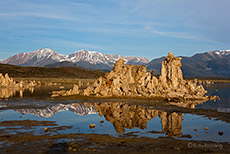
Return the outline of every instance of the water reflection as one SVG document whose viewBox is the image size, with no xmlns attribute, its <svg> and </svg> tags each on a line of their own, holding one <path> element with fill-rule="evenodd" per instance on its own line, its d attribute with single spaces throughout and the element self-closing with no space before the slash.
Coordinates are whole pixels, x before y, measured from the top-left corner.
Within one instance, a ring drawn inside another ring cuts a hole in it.
<svg viewBox="0 0 230 154">
<path fill-rule="evenodd" d="M 52 86 L 40 85 L 42 86 L 37 86 L 33 87 L 29 86 L 26 86 L 22 88 L 20 87 L 0 88 L 0 99 L 7 99 L 13 97 L 18 97 L 23 98 L 27 97 L 34 98 L 45 98 L 50 97 L 50 92 L 55 91 L 53 90 L 58 90 L 60 89 L 60 85 L 50 85 Z M 63 90 L 69 89 L 74 87 L 70 84 L 67 84 L 62 86 L 63 88 L 64 86 Z"/>
<path fill-rule="evenodd" d="M 50 105 L 45 108 L 33 108 L 18 109 L 14 110 L 22 114 L 32 114 L 41 117 L 49 117 L 53 116 L 59 112 L 64 111 L 69 111 L 75 113 L 77 115 L 82 115 L 95 114 L 97 113 L 93 107 L 93 106 L 86 107 L 84 104 L 76 103 L 66 104 L 62 104 L 61 103 L 54 105 L 50 106 Z"/>
<path fill-rule="evenodd" d="M 22 97 L 23 97 L 24 92 L 25 90 L 29 90 L 29 91 L 32 95 L 34 92 L 34 87 L 26 88 L 14 87 L 16 88 L 0 88 L 0 98 L 9 98 L 15 96 L 19 93 L 19 96 Z"/>
<path fill-rule="evenodd" d="M 181 107 L 186 108 L 195 109 L 197 105 L 202 104 L 206 101 L 198 100 L 193 100 L 193 101 L 179 102 L 167 102 L 168 104 L 178 106 L 176 107 Z"/>
<path fill-rule="evenodd" d="M 166 133 L 169 136 L 180 136 L 182 127 L 181 125 L 183 118 L 183 114 L 181 113 L 175 113 L 177 112 L 170 113 L 159 110 L 148 109 L 148 108 L 138 105 L 131 105 L 124 103 L 92 103 L 93 106 L 100 116 L 104 116 L 106 120 L 111 122 L 117 132 L 121 133 L 125 132 L 125 128 L 131 129 L 135 127 L 137 127 L 141 129 L 143 129 L 147 128 L 147 124 L 150 120 L 155 118 L 158 116 L 161 120 L 162 132 Z"/>
<path fill-rule="evenodd" d="M 150 120 L 155 118 L 158 116 L 161 120 L 161 124 L 162 132 L 158 133 L 164 133 L 169 136 L 181 136 L 183 113 L 179 113 L 173 112 L 171 113 L 160 110 L 156 110 L 140 105 L 131 105 L 126 103 L 118 102 L 120 103 L 110 102 L 105 103 L 74 103 L 64 104 L 60 103 L 56 104 L 37 104 L 35 108 L 28 107 L 23 104 L 17 103 L 17 107 L 15 105 L 15 103 L 0 103 L 0 104 L 4 109 L 4 107 L 18 108 L 19 105 L 21 109 L 13 109 L 17 112 L 24 114 L 30 114 L 35 115 L 41 117 L 49 117 L 53 116 L 59 112 L 64 111 L 71 111 L 77 115 L 81 115 L 98 114 L 113 125 L 114 129 L 119 133 L 124 133 L 126 129 L 131 129 L 135 128 L 146 129 L 147 125 Z"/>
</svg>

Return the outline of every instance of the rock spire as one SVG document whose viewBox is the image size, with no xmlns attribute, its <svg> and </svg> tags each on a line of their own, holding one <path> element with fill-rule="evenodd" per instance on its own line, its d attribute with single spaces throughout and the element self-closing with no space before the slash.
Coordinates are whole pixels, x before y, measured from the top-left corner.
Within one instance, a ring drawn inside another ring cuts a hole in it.
<svg viewBox="0 0 230 154">
<path fill-rule="evenodd" d="M 187 81 L 183 79 L 183 74 L 181 68 L 181 60 L 182 58 L 174 56 L 172 52 L 169 52 L 168 55 L 162 63 L 161 74 L 158 78 L 150 73 L 152 72 L 147 72 L 146 66 L 140 65 L 141 66 L 131 65 L 125 65 L 125 60 L 119 59 L 115 64 L 112 71 L 108 73 L 103 77 L 98 78 L 93 85 L 88 87 L 84 91 L 84 95 L 88 96 L 93 95 L 104 97 L 113 97 L 111 96 L 119 97 L 123 96 L 132 97 L 162 97 L 170 99 L 175 99 L 173 98 L 186 100 L 197 99 L 207 99 L 209 96 L 205 96 L 206 90 L 204 90 L 203 86 L 197 84 L 197 80 L 191 81 Z"/>
</svg>

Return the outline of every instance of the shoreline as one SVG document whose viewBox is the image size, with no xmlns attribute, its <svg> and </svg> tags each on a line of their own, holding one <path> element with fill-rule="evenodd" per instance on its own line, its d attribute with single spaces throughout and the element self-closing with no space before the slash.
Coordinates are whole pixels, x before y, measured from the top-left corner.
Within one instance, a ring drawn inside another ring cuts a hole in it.
<svg viewBox="0 0 230 154">
<path fill-rule="evenodd" d="M 0 141 L 6 141 L 1 145 L 0 152 L 3 153 L 30 153 L 36 151 L 40 153 L 64 153 L 62 152 L 71 153 L 77 152 L 84 153 L 93 153 L 97 152 L 104 153 L 108 153 L 112 151 L 114 153 L 126 153 L 124 152 L 133 153 L 139 153 L 140 151 L 146 153 L 173 153 L 177 152 L 184 153 L 221 153 L 228 153 L 230 150 L 230 144 L 227 142 L 196 141 L 192 140 L 182 140 L 170 137 L 166 137 L 152 138 L 147 137 L 133 138 L 132 136 L 122 137 L 115 137 L 107 135 L 91 134 L 84 134 L 80 133 L 61 135 L 51 135 L 47 134 L 41 135 L 34 135 L 23 133 L 16 135 L 5 135 L 1 136 Z M 58 141 L 63 139 L 63 142 Z"/>
</svg>

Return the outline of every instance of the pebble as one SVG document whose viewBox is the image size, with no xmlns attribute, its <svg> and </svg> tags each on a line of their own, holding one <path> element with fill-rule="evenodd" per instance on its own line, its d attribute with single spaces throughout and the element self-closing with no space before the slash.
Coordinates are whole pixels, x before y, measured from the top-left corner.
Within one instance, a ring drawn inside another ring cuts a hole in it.
<svg viewBox="0 0 230 154">
<path fill-rule="evenodd" d="M 104 123 L 103 119 L 102 121 L 101 119 L 100 123 Z"/>
<path fill-rule="evenodd" d="M 203 128 L 206 130 L 208 130 L 208 127 Z"/>
<path fill-rule="evenodd" d="M 220 131 L 218 133 L 220 136 L 224 134 L 222 133 L 224 132 Z"/>
<path fill-rule="evenodd" d="M 198 129 L 194 129 L 194 131 L 198 131 Z"/>
<path fill-rule="evenodd" d="M 179 151 L 181 149 L 178 147 L 173 148 L 177 151 Z"/>
<path fill-rule="evenodd" d="M 47 132 L 48 130 L 47 126 L 46 128 L 45 126 L 44 131 Z"/>
<path fill-rule="evenodd" d="M 200 135 L 197 134 L 196 136 L 198 137 Z"/>
<path fill-rule="evenodd" d="M 211 120 L 212 119 L 209 115 L 208 119 Z"/>
<path fill-rule="evenodd" d="M 90 129 L 95 128 L 95 124 L 90 124 L 89 127 L 92 128 Z"/>
</svg>

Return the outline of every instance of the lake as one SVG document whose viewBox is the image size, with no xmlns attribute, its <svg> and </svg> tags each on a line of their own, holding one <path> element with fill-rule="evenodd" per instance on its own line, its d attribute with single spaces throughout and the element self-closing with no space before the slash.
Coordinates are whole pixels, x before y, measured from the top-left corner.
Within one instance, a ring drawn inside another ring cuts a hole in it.
<svg viewBox="0 0 230 154">
<path fill-rule="evenodd" d="M 87 102 L 80 100 L 64 100 L 66 101 L 46 99 L 50 96 L 49 92 L 59 89 L 59 86 L 46 86 L 25 90 L 21 92 L 16 90 L 9 89 L 2 92 L 2 99 L 0 102 L 0 136 L 7 134 L 16 134 L 25 132 L 37 135 L 48 134 L 48 135 L 76 133 L 93 134 L 106 134 L 117 137 L 128 137 L 132 138 L 147 137 L 153 138 L 166 137 L 174 138 L 182 140 L 212 141 L 217 142 L 230 142 L 230 125 L 228 119 L 224 118 L 224 116 L 230 116 L 230 83 L 216 83 L 214 84 L 206 85 L 205 87 L 210 95 L 218 95 L 221 99 L 214 102 L 215 101 L 209 101 L 195 105 L 194 109 L 188 109 L 190 112 L 183 112 L 180 106 L 180 111 L 176 110 L 168 110 L 164 108 L 161 109 L 151 106 L 151 102 L 147 105 L 125 102 L 101 102 Z M 55 125 L 26 125 L 31 121 L 51 121 Z M 212 110 L 217 116 L 212 116 L 205 114 Z M 95 128 L 90 128 L 89 124 L 95 124 Z M 66 85 L 65 89 L 71 88 L 71 85 Z M 195 111 L 203 111 L 198 114 L 192 112 Z M 44 131 L 44 128 L 48 128 L 49 131 Z M 7 93 L 7 97 L 3 96 L 3 95 Z M 222 116 L 223 118 L 218 118 Z"/>
</svg>

